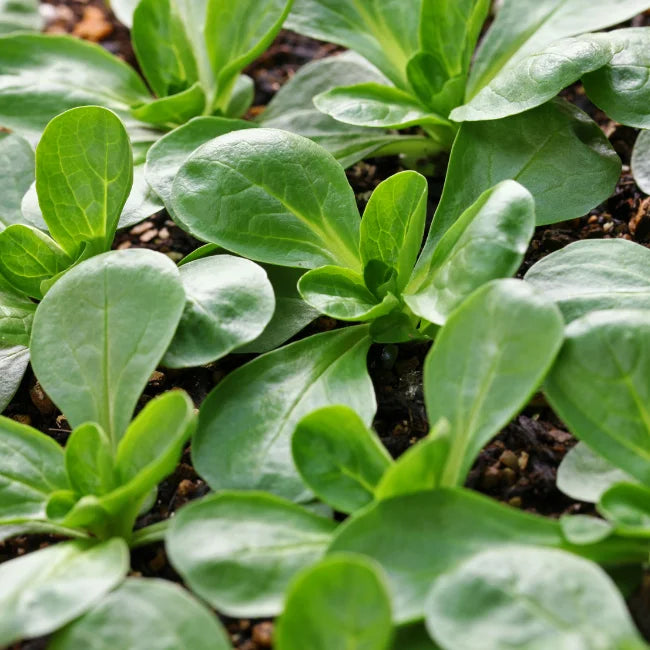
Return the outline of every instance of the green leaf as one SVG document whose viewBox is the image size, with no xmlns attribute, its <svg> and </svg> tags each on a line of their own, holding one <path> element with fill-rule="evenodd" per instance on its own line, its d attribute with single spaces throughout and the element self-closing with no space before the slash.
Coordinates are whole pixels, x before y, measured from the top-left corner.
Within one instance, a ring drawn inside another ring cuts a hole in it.
<svg viewBox="0 0 650 650">
<path fill-rule="evenodd" d="M 440 420 L 434 426 L 430 434 L 410 447 L 392 464 L 385 471 L 375 490 L 375 499 L 380 500 L 392 497 L 429 490 L 439 487 L 443 474 L 446 460 L 449 454 L 451 442 L 449 434 L 450 429 L 449 424 L 446 420 Z"/>
<path fill-rule="evenodd" d="M 460 76 L 466 77 L 478 38 L 490 8 L 490 0 L 423 0 L 421 7 L 420 30 L 420 45 L 425 52 L 432 53 L 443 65 L 448 78 Z"/>
<path fill-rule="evenodd" d="M 635 181 L 638 187 L 646 194 L 650 194 L 650 131 L 645 130 L 640 132 L 633 149 L 631 161 L 631 166 Z"/>
<path fill-rule="evenodd" d="M 428 191 L 427 180 L 415 171 L 405 171 L 392 176 L 378 185 L 374 191 L 364 211 L 360 229 L 360 256 L 365 269 L 371 260 L 379 260 L 397 271 L 397 286 L 401 290 L 406 286 L 420 250 L 424 233 Z"/>
<path fill-rule="evenodd" d="M 172 209 L 181 224 L 200 239 L 218 244 L 231 251 L 254 260 L 278 265 L 311 268 L 332 264 L 359 269 L 358 242 L 359 220 L 354 195 L 343 170 L 333 157 L 313 142 L 299 136 L 273 129 L 253 129 L 227 134 L 200 147 L 181 168 L 173 184 Z"/>
<path fill-rule="evenodd" d="M 158 650 L 177 650 L 180 646 L 197 650 L 228 650 L 232 647 L 225 629 L 211 611 L 179 586 L 165 580 L 129 578 L 119 587 L 110 593 L 81 618 L 57 633 L 48 647 L 51 650 L 73 650 L 83 646 L 91 636 L 95 650 L 108 650 L 112 648 L 128 648 L 132 650 L 143 650 L 151 648 L 151 632 L 156 629 L 155 644 Z"/>
<path fill-rule="evenodd" d="M 23 345 L 5 346 L 0 344 L 0 413 L 4 411 L 11 401 L 19 387 L 26 370 L 29 363 L 29 349 Z"/>
<path fill-rule="evenodd" d="M 647 108 L 650 97 L 650 85 L 648 78 L 650 71 L 650 56 L 648 52 L 650 45 L 650 36 L 646 28 L 632 28 L 618 30 L 610 33 L 614 55 L 607 65 L 584 76 L 583 83 L 589 98 L 612 119 L 623 124 L 640 128 L 650 128 L 650 119 Z"/>
<path fill-rule="evenodd" d="M 541 105 L 554 97 L 563 89 L 577 81 L 583 76 L 607 65 L 615 52 L 615 41 L 607 34 L 586 34 L 586 35 L 557 40 L 532 53 L 504 70 L 486 86 L 479 91 L 468 103 L 452 111 L 450 118 L 456 122 L 470 121 L 493 120 L 517 114 Z"/>
<path fill-rule="evenodd" d="M 0 196 L 0 232 L 6 226 L 25 222 L 21 209 L 22 199 L 34 180 L 35 156 L 33 149 L 27 141 L 19 135 L 0 131 L 0 176 L 3 186 Z"/>
<path fill-rule="evenodd" d="M 584 515 L 562 515 L 559 519 L 562 532 L 566 539 L 573 544 L 589 544 L 596 543 L 610 536 L 613 531 L 613 526 L 606 521 L 596 516 Z"/>
<path fill-rule="evenodd" d="M 160 138 L 148 151 L 145 172 L 146 178 L 148 183 L 163 201 L 169 211 L 171 207 L 172 183 L 181 166 L 198 147 L 215 138 L 235 130 L 251 128 L 256 127 L 254 123 L 220 117 L 195 117 L 187 123 Z"/>
<path fill-rule="evenodd" d="M 52 546 L 17 558 L 0 565 L 0 609 L 3 613 L 0 623 L 0 644 L 4 646 L 21 639 L 47 635 L 76 618 L 92 607 L 123 580 L 129 568 L 128 548 L 122 540 L 114 539 L 95 545 L 88 542 L 69 542 Z"/>
<path fill-rule="evenodd" d="M 70 488 L 65 470 L 63 450 L 53 439 L 28 426 L 20 424 L 8 418 L 0 417 L 0 491 L 2 495 L 0 506 L 0 520 L 5 522 L 17 519 L 42 519 L 45 515 L 45 505 L 51 493 L 60 490 Z"/>
<path fill-rule="evenodd" d="M 73 427 L 91 420 L 100 425 L 109 436 L 114 449 L 128 426 L 140 393 L 169 345 L 182 313 L 185 297 L 178 271 L 173 263 L 165 255 L 144 249 L 108 252 L 82 263 L 70 271 L 53 286 L 39 306 L 36 314 L 31 342 L 32 360 L 35 373 L 44 389 L 65 414 Z"/>
<path fill-rule="evenodd" d="M 272 42 L 279 31 L 293 4 L 293 0 L 243 0 L 233 3 L 228 0 L 213 0 L 208 2 L 205 29 L 206 34 L 218 34 L 219 36 L 206 39 L 208 54 L 217 82 L 214 106 L 225 111 L 228 105 L 233 87 L 240 72 L 262 54 Z"/>
<path fill-rule="evenodd" d="M 540 385 L 551 366 L 562 343 L 564 326 L 559 310 L 549 301 L 519 280 L 503 280 L 490 283 L 474 293 L 450 318 L 438 334 L 433 348 L 426 358 L 424 370 L 424 389 L 428 418 L 432 423 L 444 418 L 450 423 L 450 449 L 440 484 L 448 486 L 462 485 L 473 462 L 483 446 L 522 409 Z M 481 329 L 475 328 L 480 320 Z"/>
<path fill-rule="evenodd" d="M 263 269 L 254 262 L 228 255 L 218 255 L 191 262 L 180 267 L 180 277 L 186 294 L 186 305 L 172 342 L 163 359 L 163 364 L 168 367 L 194 367 L 213 362 L 258 337 L 272 318 L 275 307 L 273 289 Z"/>
<path fill-rule="evenodd" d="M 173 471 L 178 463 L 184 447 L 196 427 L 196 418 L 192 401 L 184 391 L 172 390 L 159 396 L 150 401 L 129 426 L 117 449 L 115 464 L 116 478 L 123 487 L 135 496 L 142 497 Z"/>
<path fill-rule="evenodd" d="M 297 287 L 297 283 L 304 273 L 301 269 L 297 269 L 268 265 L 263 265 L 269 280 L 272 284 L 275 296 L 275 310 L 272 318 L 260 336 L 250 343 L 237 349 L 236 352 L 264 353 L 277 348 L 303 329 L 318 316 L 319 312 L 306 303 L 299 294 Z"/>
<path fill-rule="evenodd" d="M 606 490 L 601 496 L 597 508 L 600 514 L 613 524 L 617 533 L 621 535 L 636 537 L 650 537 L 650 488 L 634 483 L 617 483 Z"/>
<path fill-rule="evenodd" d="M 650 309 L 650 251 L 641 245 L 621 239 L 579 241 L 549 255 L 538 262 L 526 273 L 525 280 L 543 292 L 559 306 L 567 323 L 591 311 L 610 309 Z"/>
<path fill-rule="evenodd" d="M 0 34 L 4 34 L 16 31 L 40 31 L 43 26 L 43 20 L 40 15 L 39 10 L 39 4 L 38 0 L 0 0 Z"/>
<path fill-rule="evenodd" d="M 616 483 L 630 482 L 634 480 L 630 475 L 613 465 L 601 456 L 597 454 L 584 442 L 580 442 L 569 451 L 560 464 L 557 474 L 557 487 L 564 493 L 574 499 L 591 503 L 597 503 L 604 492 Z"/>
<path fill-rule="evenodd" d="M 367 156 L 409 152 L 423 156 L 440 151 L 440 147 L 430 138 L 417 135 L 400 135 L 373 128 L 368 128 L 344 124 L 320 112 L 313 104 L 313 97 L 339 86 L 348 86 L 366 82 L 389 83 L 386 77 L 367 61 L 355 53 L 349 51 L 342 54 L 314 61 L 302 66 L 296 73 L 274 96 L 259 120 L 262 126 L 290 131 L 309 138 L 329 151 L 345 169 Z"/>
<path fill-rule="evenodd" d="M 492 80 L 501 70 L 509 68 L 527 56 L 541 50 L 548 44 L 555 40 L 584 33 L 598 31 L 610 26 L 622 23 L 648 8 L 647 0 L 595 0 L 586 4 L 580 0 L 505 0 L 496 18 L 481 44 L 474 63 L 468 88 L 468 97 L 472 97 Z"/>
<path fill-rule="evenodd" d="M 365 325 L 315 335 L 266 354 L 227 375 L 208 396 L 201 407 L 198 431 L 193 440 L 192 455 L 196 469 L 213 489 L 262 489 L 295 500 L 306 500 L 311 496 L 297 472 L 291 457 L 290 440 L 297 423 L 303 416 L 320 407 L 333 404 L 348 405 L 356 411 L 367 426 L 371 423 L 376 407 L 373 388 L 366 367 L 366 357 L 370 342 Z"/>
<path fill-rule="evenodd" d="M 299 574 L 288 589 L 284 612 L 278 621 L 275 637 L 275 643 L 278 650 L 363 650 L 388 650 L 392 637 L 391 606 L 386 584 L 378 566 L 361 556 L 342 554 L 328 557 Z"/>
<path fill-rule="evenodd" d="M 337 319 L 349 321 L 365 321 L 372 320 L 389 313 L 399 306 L 398 300 L 392 295 L 388 295 L 382 300 L 378 299 L 367 287 L 362 276 L 358 273 L 349 269 L 336 266 L 325 266 L 306 273 L 300 280 L 298 284 L 299 291 L 304 300 L 320 312 Z"/>
<path fill-rule="evenodd" d="M 186 583 L 197 595 L 224 614 L 237 617 L 273 616 L 281 612 L 286 587 L 296 573 L 320 559 L 331 538 L 335 523 L 272 495 L 254 492 L 246 493 L 223 492 L 203 498 L 181 509 L 172 520 L 166 539 L 166 549 L 171 562 Z"/>
<path fill-rule="evenodd" d="M 183 1 L 171 0 L 141 0 L 135 8 L 131 33 L 132 44 L 141 69 L 150 86 L 160 99 L 184 91 L 199 80 L 198 58 L 193 49 L 203 47 L 200 41 L 193 44 L 188 35 L 185 24 L 189 17 L 185 10 Z M 199 7 L 207 5 L 204 1 L 198 3 Z M 203 105 L 201 112 L 205 107 L 205 95 Z"/>
<path fill-rule="evenodd" d="M 475 552 L 497 545 L 509 543 L 561 546 L 562 538 L 557 523 L 507 507 L 476 493 L 459 489 L 441 489 L 396 497 L 379 502 L 349 519 L 340 527 L 327 553 L 350 552 L 359 553 L 377 561 L 387 574 L 392 597 L 394 622 L 401 623 L 422 618 L 425 597 L 433 580 L 441 574 Z"/>
<path fill-rule="evenodd" d="M 295 464 L 302 478 L 318 497 L 340 512 L 351 513 L 372 502 L 375 490 L 382 476 L 392 463 L 391 458 L 377 437 L 353 410 L 344 406 L 329 406 L 317 410 L 302 418 L 297 424 L 292 440 L 292 453 Z"/>
<path fill-rule="evenodd" d="M 421 104 L 417 98 L 405 91 L 393 87 L 370 82 L 344 87 L 338 87 L 313 97 L 315 106 L 324 113 L 339 121 L 357 126 L 401 129 L 416 126 L 449 127 L 449 140 L 453 138 L 452 126 L 445 117 L 437 114 Z"/>
<path fill-rule="evenodd" d="M 69 110 L 50 122 L 44 132 L 36 151 L 36 189 L 44 218 L 53 237 L 71 257 L 77 257 L 83 251 L 86 256 L 110 249 L 122 210 L 131 190 L 133 178 L 132 152 L 126 130 L 116 115 L 100 107 L 82 107 Z"/>
<path fill-rule="evenodd" d="M 197 82 L 186 90 L 170 96 L 157 99 L 133 108 L 132 115 L 140 121 L 166 128 L 172 128 L 202 114 L 205 109 L 206 99 L 203 87 Z"/>
<path fill-rule="evenodd" d="M 650 485 L 650 350 L 647 345 L 650 335 L 650 311 L 638 310 L 611 310 L 591 313 L 571 323 L 566 330 L 566 341 L 545 384 L 545 392 L 553 408 L 574 435 L 585 442 L 598 454 L 646 485 Z"/>
<path fill-rule="evenodd" d="M 443 324 L 454 310 L 475 290 L 491 280 L 515 275 L 522 262 L 535 228 L 535 202 L 527 189 L 515 181 L 503 181 L 483 194 L 469 207 L 445 233 L 437 245 L 427 265 L 423 266 L 406 288 L 404 300 L 413 312 L 432 323 Z"/>
<path fill-rule="evenodd" d="M 463 489 L 446 489 L 442 488 L 383 500 L 353 516 L 339 527 L 328 553 L 349 552 L 359 553 L 378 561 L 388 576 L 394 610 L 394 622 L 401 623 L 422 618 L 425 598 L 433 580 L 473 554 L 497 546 L 512 544 L 566 548 L 600 562 L 628 562 L 633 557 L 644 557 L 644 552 L 638 542 L 614 539 L 591 547 L 584 546 L 572 547 L 564 540 L 558 522 L 510 508 L 475 492 Z"/>
<path fill-rule="evenodd" d="M 29 346 L 33 320 L 36 309 L 36 304 L 10 286 L 0 274 L 0 346 Z"/>
<path fill-rule="evenodd" d="M 0 39 L 0 122 L 4 127 L 13 129 L 33 143 L 37 141 L 46 125 L 53 117 L 70 108 L 87 105 L 101 105 L 125 116 L 131 106 L 149 101 L 150 96 L 145 86 L 133 68 L 101 47 L 69 36 L 16 34 Z"/>
<path fill-rule="evenodd" d="M 110 439 L 104 431 L 96 424 L 89 422 L 76 428 L 72 433 L 65 446 L 65 466 L 70 485 L 78 497 L 89 495 L 95 495 L 99 496 L 110 492 L 115 486 L 114 457 Z"/>
<path fill-rule="evenodd" d="M 408 87 L 405 75 L 407 62 L 418 49 L 420 0 L 322 0 L 296 0 L 292 11 L 286 23 L 287 28 L 316 39 L 331 42 L 358 52 L 376 66 L 397 86 Z"/>
<path fill-rule="evenodd" d="M 151 650 L 152 644 L 159 650 L 178 650 L 182 647 L 194 650 L 230 650 L 232 646 L 225 630 L 214 614 L 207 607 L 191 596 L 181 587 L 166 580 L 154 579 L 129 578 L 115 590 L 108 594 L 88 612 L 56 634 L 48 646 L 49 650 L 77 650 L 82 647 L 92 638 L 93 650 L 113 650 L 117 648 L 127 648 L 131 650 Z M 155 640 L 151 637 L 155 630 Z"/>
<path fill-rule="evenodd" d="M 476 555 L 435 581 L 426 603 L 426 622 L 429 632 L 445 650 L 464 648 L 480 648 L 484 650 L 563 648 L 622 648 L 624 643 L 633 643 L 635 647 L 644 647 L 622 597 L 612 580 L 597 565 L 563 551 L 535 548 L 515 548 L 492 549 Z"/>
<path fill-rule="evenodd" d="M 41 284 L 46 281 L 63 272 L 73 264 L 73 259 L 67 255 L 65 251 L 49 237 L 33 227 L 19 224 L 15 224 L 0 232 L 0 271 L 13 286 L 22 292 L 40 300 L 43 296 Z"/>
<path fill-rule="evenodd" d="M 525 114 L 487 123 L 465 123 L 461 127 L 453 147 L 443 193 L 432 224 L 424 251 L 416 267 L 416 273 L 421 273 L 441 236 L 482 193 L 503 180 L 516 180 L 530 191 L 535 201 L 537 226 L 582 216 L 611 195 L 620 176 L 621 162 L 602 131 L 586 114 L 567 102 L 555 100 Z"/>
</svg>

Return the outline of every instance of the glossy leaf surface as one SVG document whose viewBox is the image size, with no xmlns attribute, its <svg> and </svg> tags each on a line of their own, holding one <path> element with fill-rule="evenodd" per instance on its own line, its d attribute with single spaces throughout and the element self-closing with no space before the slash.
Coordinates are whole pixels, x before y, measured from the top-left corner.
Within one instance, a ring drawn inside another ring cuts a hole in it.
<svg viewBox="0 0 650 650">
<path fill-rule="evenodd" d="M 592 311 L 607 309 L 650 309 L 650 251 L 643 246 L 621 239 L 607 240 L 592 240 L 576 242 L 543 258 L 526 273 L 525 280 L 544 293 L 560 307 L 567 323 Z"/>
<path fill-rule="evenodd" d="M 358 269 L 358 241 L 359 219 L 353 193 L 342 169 L 332 156 L 312 142 L 302 137 L 272 129 L 254 129 L 225 135 L 200 147 L 181 168 L 173 184 L 172 209 L 179 221 L 196 236 L 251 259 L 278 265 L 312 268 L 331 263 Z"/>
<path fill-rule="evenodd" d="M 195 367 L 215 361 L 237 348 L 256 339 L 262 332 L 272 317 L 275 307 L 273 289 L 263 269 L 253 262 L 229 255 L 218 255 L 191 262 L 180 267 L 180 276 L 186 296 L 186 304 L 173 340 L 163 359 L 163 364 L 169 367 Z"/>
<path fill-rule="evenodd" d="M 553 647 L 572 648 L 584 647 L 603 648 L 643 647 L 623 599 L 612 580 L 597 565 L 575 556 L 558 550 L 511 547 L 491 550 L 478 554 L 454 570 L 436 580 L 427 600 L 427 628 L 444 650 L 461 647 L 470 650 L 500 650 L 519 648 L 534 650 Z"/>
<path fill-rule="evenodd" d="M 232 616 L 273 616 L 281 611 L 286 587 L 296 573 L 317 561 L 323 555 L 335 526 L 334 522 L 311 513 L 300 507 L 268 494 L 252 492 L 248 493 L 222 492 L 205 498 L 181 509 L 173 519 L 166 538 L 166 548 L 173 565 L 194 592 L 219 611 Z"/>
<path fill-rule="evenodd" d="M 0 566 L 0 604 L 3 615 L 0 621 L 0 642 L 3 646 L 22 639 L 46 635 L 81 615 L 121 582 L 127 573 L 129 561 L 127 545 L 121 540 L 114 539 L 104 543 L 93 545 L 87 542 L 69 542 L 55 545 L 23 556 L 4 563 Z"/>
<path fill-rule="evenodd" d="M 351 513 L 372 502 L 377 484 L 392 462 L 389 455 L 377 437 L 352 409 L 342 406 L 331 406 L 319 409 L 301 419 L 298 423 L 292 439 L 292 453 L 295 464 L 303 479 L 319 498 L 340 512 Z"/>
<path fill-rule="evenodd" d="M 355 410 L 367 426 L 371 423 L 376 407 L 373 388 L 366 367 L 366 356 L 370 343 L 365 326 L 357 326 L 316 335 L 291 344 L 257 358 L 226 376 L 209 395 L 201 407 L 198 431 L 193 440 L 192 455 L 197 470 L 213 489 L 262 489 L 292 500 L 306 500 L 310 496 L 291 459 L 291 437 L 298 420 L 317 408 L 334 404 L 347 405 Z"/>
<path fill-rule="evenodd" d="M 386 650 L 390 644 L 392 633 L 390 600 L 384 580 L 377 566 L 361 556 L 340 554 L 328 557 L 299 574 L 288 589 L 284 611 L 277 624 L 276 643 L 278 650 L 301 650 L 307 647 L 313 650 Z"/>
</svg>

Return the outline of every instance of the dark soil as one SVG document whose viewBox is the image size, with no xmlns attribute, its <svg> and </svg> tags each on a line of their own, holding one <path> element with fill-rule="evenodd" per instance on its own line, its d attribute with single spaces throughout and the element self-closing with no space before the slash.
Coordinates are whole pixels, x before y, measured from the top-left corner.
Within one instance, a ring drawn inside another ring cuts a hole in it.
<svg viewBox="0 0 650 650">
<path fill-rule="evenodd" d="M 555 518 L 566 512 L 593 512 L 591 505 L 575 502 L 558 491 L 555 484 L 557 466 L 575 441 L 540 395 L 481 452 L 468 477 L 467 486 L 513 506 Z M 538 260 L 572 242 L 592 238 L 626 238 L 650 247 L 650 201 L 636 186 L 629 170 L 630 157 L 637 130 L 615 124 L 590 104 L 579 86 L 569 89 L 564 95 L 591 115 L 600 124 L 624 162 L 623 172 L 613 197 L 581 218 L 537 229 L 521 269 L 520 276 Z M 369 356 L 369 368 L 379 404 L 374 427 L 391 454 L 396 457 L 428 432 L 422 386 L 422 367 L 429 344 L 374 345 Z M 42 0 L 48 6 L 48 32 L 69 32 L 99 43 L 137 68 L 127 30 L 117 22 L 101 0 Z M 256 83 L 255 104 L 249 116 L 260 114 L 273 95 L 304 63 L 329 55 L 340 48 L 283 31 L 268 51 L 246 71 Z M 251 359 L 251 355 L 233 355 L 210 366 L 186 371 L 162 371 L 155 373 L 139 403 L 140 408 L 155 395 L 172 388 L 185 388 L 198 407 L 210 390 L 229 372 Z M 145 222 L 117 235 L 115 248 L 144 247 L 164 252 L 176 262 L 201 244 L 174 224 L 164 211 Z M 68 423 L 43 393 L 30 371 L 5 415 L 34 426 L 63 444 L 69 433 Z M 208 488 L 193 470 L 188 449 L 174 474 L 161 484 L 155 508 L 138 522 L 140 527 L 165 519 L 188 501 L 206 494 Z M 361 209 L 377 184 L 402 168 L 398 157 L 364 161 L 347 171 Z M 224 619 L 236 649 L 257 650 L 271 647 L 272 623 L 265 621 Z M 133 551 L 133 574 L 180 580 L 168 563 L 161 543 Z M 46 536 L 31 536 L 0 543 L 0 563 L 56 541 Z M 629 602 L 642 630 L 650 630 L 650 590 L 647 579 Z M 430 179 L 430 216 L 442 191 L 444 175 Z M 296 338 L 339 326 L 329 318 L 320 318 Z M 44 648 L 44 639 L 15 645 L 22 650 Z M 649 24 L 648 16 L 639 16 L 628 24 Z"/>
</svg>

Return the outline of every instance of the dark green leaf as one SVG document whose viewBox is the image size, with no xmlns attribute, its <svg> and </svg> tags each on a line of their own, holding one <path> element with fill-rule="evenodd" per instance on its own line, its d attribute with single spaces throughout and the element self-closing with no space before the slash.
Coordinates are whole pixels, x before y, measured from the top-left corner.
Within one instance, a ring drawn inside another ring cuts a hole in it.
<svg viewBox="0 0 650 650">
<path fill-rule="evenodd" d="M 377 437 L 365 424 L 353 410 L 344 406 L 329 406 L 317 410 L 302 418 L 298 423 L 292 439 L 292 455 L 297 468 L 305 482 L 319 498 L 340 512 L 351 513 L 373 501 L 375 490 L 383 474 L 391 465 L 391 458 Z"/>
<path fill-rule="evenodd" d="M 162 127 L 172 128 L 202 114 L 205 109 L 206 99 L 203 87 L 197 82 L 186 90 L 170 96 L 157 99 L 133 108 L 132 113 L 134 117 L 141 121 Z"/>
<path fill-rule="evenodd" d="M 222 492 L 205 498 L 181 509 L 172 520 L 166 539 L 166 547 L 171 563 L 194 592 L 219 611 L 231 616 L 273 616 L 281 611 L 286 587 L 297 572 L 319 560 L 331 538 L 335 523 L 269 494 L 252 492 L 246 493 Z"/>
<path fill-rule="evenodd" d="M 205 241 L 216 243 L 243 256 L 262 262 L 304 268 L 313 268 L 331 263 L 359 269 L 358 248 L 359 217 L 353 193 L 343 170 L 333 157 L 313 142 L 299 136 L 272 129 L 253 129 L 224 135 L 200 147 L 181 168 L 173 184 L 172 209 L 179 221 L 196 236 Z"/>
<path fill-rule="evenodd" d="M 621 162 L 602 131 L 585 113 L 564 101 L 556 100 L 524 114 L 493 122 L 466 123 L 462 125 L 453 147 L 442 197 L 434 218 L 425 249 L 416 268 L 416 274 L 428 262 L 435 246 L 443 234 L 482 193 L 503 180 L 514 179 L 530 191 L 535 201 L 537 226 L 581 216 L 610 196 L 619 178 Z"/>
<path fill-rule="evenodd" d="M 601 496 L 597 508 L 600 514 L 613 524 L 617 533 L 628 536 L 639 537 L 650 537 L 650 489 L 642 485 L 631 483 L 618 483 L 608 488 Z"/>
<path fill-rule="evenodd" d="M 235 130 L 256 127 L 254 123 L 219 117 L 210 116 L 194 118 L 184 125 L 165 135 L 152 146 L 148 152 L 145 172 L 148 183 L 164 202 L 168 210 L 171 208 L 171 196 L 173 180 L 183 164 L 198 147 L 215 138 Z"/>
<path fill-rule="evenodd" d="M 279 650 L 388 650 L 392 636 L 391 609 L 388 592 L 380 568 L 366 558 L 349 554 L 328 557 L 299 574 L 289 587 L 284 611 L 276 627 L 275 644 Z"/>
<path fill-rule="evenodd" d="M 335 404 L 348 405 L 358 413 L 365 424 L 369 426 L 375 411 L 374 391 L 366 368 L 366 357 L 370 342 L 365 325 L 315 335 L 266 354 L 227 375 L 208 396 L 201 407 L 198 431 L 192 443 L 192 455 L 197 470 L 213 489 L 263 489 L 294 500 L 307 500 L 310 495 L 299 476 L 291 457 L 290 440 L 297 423 L 303 416 L 320 407 Z"/>
</svg>

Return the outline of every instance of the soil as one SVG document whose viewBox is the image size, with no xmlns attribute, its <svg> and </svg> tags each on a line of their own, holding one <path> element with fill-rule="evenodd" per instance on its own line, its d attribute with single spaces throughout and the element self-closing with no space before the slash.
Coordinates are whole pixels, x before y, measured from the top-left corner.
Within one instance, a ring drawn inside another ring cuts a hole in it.
<svg viewBox="0 0 650 650">
<path fill-rule="evenodd" d="M 546 403 L 540 394 L 481 452 L 468 477 L 467 486 L 515 507 L 555 518 L 565 513 L 593 513 L 593 506 L 571 500 L 555 487 L 556 471 L 561 460 L 576 441 Z M 582 218 L 538 228 L 518 275 L 544 256 L 577 240 L 593 238 L 624 238 L 650 247 L 650 200 L 637 187 L 630 173 L 630 155 L 638 131 L 614 123 L 591 104 L 579 85 L 569 89 L 563 94 L 597 120 L 623 161 L 623 171 L 613 196 Z M 416 343 L 399 345 L 373 345 L 368 364 L 379 404 L 373 426 L 392 455 L 397 457 L 428 432 L 422 385 L 422 366 L 429 344 Z M 101 0 L 44 0 L 48 32 L 70 33 L 97 42 L 137 68 L 127 29 L 117 22 Z M 268 51 L 246 71 L 256 81 L 255 103 L 248 116 L 257 116 L 282 85 L 306 62 L 332 54 L 340 48 L 283 30 Z M 250 355 L 232 355 L 208 367 L 179 371 L 160 370 L 154 374 L 140 401 L 139 408 L 156 395 L 172 388 L 184 388 L 198 407 L 209 392 L 228 373 L 254 357 Z M 164 211 L 145 222 L 117 235 L 115 248 L 144 247 L 164 252 L 176 262 L 201 244 L 178 227 Z M 5 415 L 34 426 L 64 445 L 70 431 L 68 424 L 41 389 L 30 370 Z M 137 522 L 140 527 L 165 519 L 185 503 L 206 494 L 208 488 L 192 468 L 188 448 L 174 474 L 161 484 L 157 501 L 152 511 Z M 346 172 L 362 209 L 374 188 L 384 179 L 402 169 L 398 156 L 360 162 Z M 272 647 L 272 621 L 223 619 L 237 650 L 259 650 Z M 162 543 L 135 550 L 132 558 L 133 574 L 179 580 L 166 558 Z M 646 577 L 628 603 L 643 633 L 650 640 L 650 580 Z M 0 563 L 58 540 L 45 536 L 28 536 L 0 543 Z M 325 316 L 312 323 L 296 339 L 340 326 Z M 430 216 L 441 193 L 444 175 L 430 178 Z M 45 648 L 45 638 L 12 646 L 26 650 Z M 625 25 L 650 25 L 650 16 L 642 14 Z"/>
</svg>

